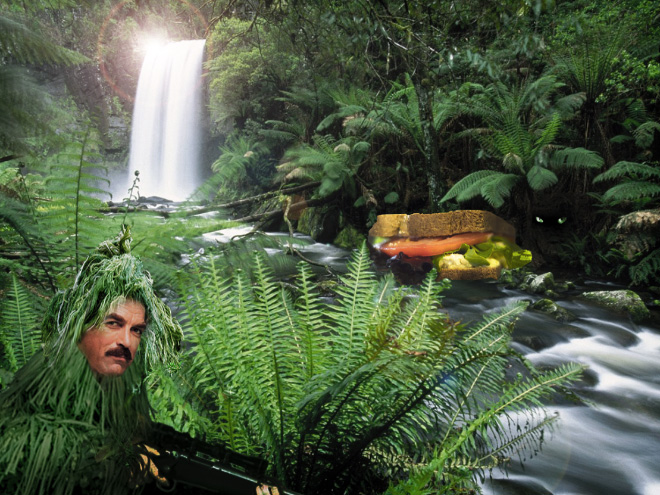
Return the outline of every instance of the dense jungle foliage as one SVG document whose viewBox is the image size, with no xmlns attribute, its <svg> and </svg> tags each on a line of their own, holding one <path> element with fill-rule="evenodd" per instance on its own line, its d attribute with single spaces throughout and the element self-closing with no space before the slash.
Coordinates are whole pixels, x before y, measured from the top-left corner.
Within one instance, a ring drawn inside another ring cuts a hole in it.
<svg viewBox="0 0 660 495">
<path fill-rule="evenodd" d="M 536 407 L 551 390 L 576 377 L 575 367 L 541 373 L 527 366 L 508 346 L 511 326 L 522 307 L 507 308 L 470 327 L 456 326 L 437 312 L 442 288 L 429 279 L 422 287 L 395 291 L 392 280 L 371 275 L 361 248 L 331 293 L 336 303 L 326 306 L 306 267 L 283 283 L 273 273 L 296 264 L 292 257 L 268 258 L 250 253 L 278 240 L 257 235 L 201 252 L 195 240 L 203 233 L 234 225 L 228 217 L 136 211 L 140 177 L 121 199 L 110 195 L 112 179 L 126 164 L 133 98 L 147 37 L 208 40 L 204 76 L 208 110 L 204 150 L 210 178 L 188 201 L 212 211 L 234 201 L 268 193 L 237 208 L 238 214 L 263 220 L 260 229 L 304 231 L 320 241 L 359 247 L 378 214 L 446 211 L 470 207 L 491 210 L 516 225 L 520 244 L 534 252 L 534 263 L 564 267 L 639 287 L 660 283 L 660 119 L 660 6 L 649 0 L 602 2 L 591 0 L 420 1 L 136 0 L 115 1 L 7 0 L 0 9 L 0 387 L 39 348 L 38 319 L 52 294 L 72 281 L 86 254 L 128 222 L 136 238 L 134 248 L 181 317 L 191 345 L 180 362 L 149 377 L 159 421 L 267 459 L 275 476 L 307 494 L 322 488 L 333 493 L 460 493 L 515 451 L 532 447 L 550 420 Z M 534 417 L 526 431 L 515 431 L 515 411 Z M 510 360 L 520 364 L 520 376 L 505 374 Z"/>
</svg>

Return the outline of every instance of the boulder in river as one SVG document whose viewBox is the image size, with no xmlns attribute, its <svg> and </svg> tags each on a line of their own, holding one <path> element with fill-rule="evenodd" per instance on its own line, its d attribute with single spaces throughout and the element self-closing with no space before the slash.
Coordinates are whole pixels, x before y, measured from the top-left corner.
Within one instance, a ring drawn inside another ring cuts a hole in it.
<svg viewBox="0 0 660 495">
<path fill-rule="evenodd" d="M 548 315 L 557 321 L 562 322 L 570 322 L 575 320 L 576 316 L 550 299 L 545 298 L 537 301 L 531 305 L 531 309 Z"/>
<path fill-rule="evenodd" d="M 631 290 L 614 290 L 612 291 L 596 291 L 583 293 L 580 297 L 591 301 L 608 309 L 621 313 L 628 314 L 634 322 L 640 322 L 650 318 L 650 312 L 638 294 Z"/>
<path fill-rule="evenodd" d="M 537 275 L 535 274 L 529 274 L 525 279 L 524 283 L 520 287 L 521 289 L 534 294 L 543 294 L 554 289 L 555 285 L 554 276 L 550 271 L 546 273 Z"/>
</svg>

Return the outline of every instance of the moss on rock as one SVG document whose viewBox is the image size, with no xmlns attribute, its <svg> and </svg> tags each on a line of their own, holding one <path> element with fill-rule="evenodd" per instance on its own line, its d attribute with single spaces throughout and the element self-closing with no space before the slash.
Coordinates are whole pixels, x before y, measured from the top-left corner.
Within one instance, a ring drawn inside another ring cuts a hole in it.
<svg viewBox="0 0 660 495">
<path fill-rule="evenodd" d="M 581 295 L 582 298 L 586 299 L 606 308 L 621 313 L 628 314 L 634 322 L 642 322 L 650 317 L 650 312 L 638 294 L 631 290 L 615 290 L 613 291 L 600 291 L 586 292 Z"/>
</svg>

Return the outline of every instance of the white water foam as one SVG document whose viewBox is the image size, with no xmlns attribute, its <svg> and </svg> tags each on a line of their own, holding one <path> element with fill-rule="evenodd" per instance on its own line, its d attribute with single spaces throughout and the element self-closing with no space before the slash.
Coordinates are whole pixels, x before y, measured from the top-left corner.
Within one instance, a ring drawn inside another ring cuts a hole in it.
<svg viewBox="0 0 660 495">
<path fill-rule="evenodd" d="M 133 117 L 129 165 L 129 176 L 125 189 L 117 192 L 119 197 L 125 197 L 134 179 L 134 171 L 139 170 L 139 185 L 140 197 L 157 196 L 178 202 L 189 197 L 200 184 L 202 175 L 199 164 L 201 141 L 201 97 L 202 93 L 201 74 L 205 40 L 185 40 L 150 49 L 143 63 L 138 84 Z"/>
</svg>

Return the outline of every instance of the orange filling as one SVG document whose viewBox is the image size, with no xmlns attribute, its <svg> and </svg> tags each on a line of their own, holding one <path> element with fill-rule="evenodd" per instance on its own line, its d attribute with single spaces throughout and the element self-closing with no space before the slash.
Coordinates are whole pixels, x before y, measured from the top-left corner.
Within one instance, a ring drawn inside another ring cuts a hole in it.
<svg viewBox="0 0 660 495">
<path fill-rule="evenodd" d="M 389 256 L 395 256 L 402 253 L 410 257 L 431 257 L 436 256 L 459 249 L 463 244 L 474 245 L 488 241 L 494 234 L 491 232 L 476 232 L 474 233 L 465 233 L 443 238 L 438 237 L 420 238 L 416 240 L 409 238 L 396 238 L 386 242 L 378 249 Z"/>
</svg>

